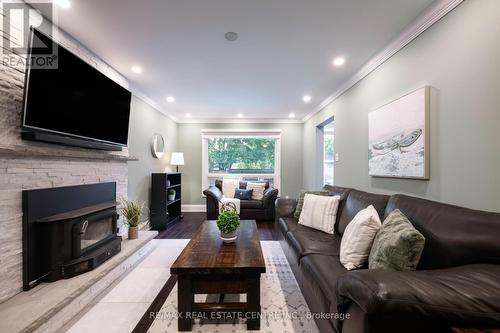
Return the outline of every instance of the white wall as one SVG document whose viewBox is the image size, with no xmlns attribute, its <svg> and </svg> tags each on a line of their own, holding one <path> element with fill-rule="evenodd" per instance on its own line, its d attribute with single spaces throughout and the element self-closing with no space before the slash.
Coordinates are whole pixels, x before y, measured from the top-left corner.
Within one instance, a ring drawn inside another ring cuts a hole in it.
<svg viewBox="0 0 500 333">
<path fill-rule="evenodd" d="M 177 144 L 177 124 L 169 118 L 136 96 L 133 96 L 131 106 L 129 137 L 129 152 L 131 156 L 139 157 L 139 161 L 132 161 L 128 162 L 128 195 L 130 199 L 143 201 L 149 206 L 151 183 L 151 173 L 158 172 L 172 171 L 169 165 L 171 153 L 173 152 Z M 161 134 L 165 141 L 165 145 L 164 156 L 160 159 L 153 157 L 151 149 L 151 141 L 154 134 Z"/>
<path fill-rule="evenodd" d="M 304 124 L 304 166 L 303 171 L 304 187 L 317 188 L 321 186 L 321 178 L 317 174 L 317 166 L 322 158 L 315 151 L 316 126 L 329 117 L 335 116 L 335 148 L 341 157 L 335 168 L 336 185 L 352 187 L 368 191 L 389 193 L 400 192 L 479 209 L 498 211 L 500 206 L 500 31 L 500 0 L 475 0 L 466 1 L 360 82 Z M 368 176 L 368 112 L 390 100 L 425 84 L 432 86 L 431 97 L 431 177 L 429 181 L 374 178 Z"/>
</svg>

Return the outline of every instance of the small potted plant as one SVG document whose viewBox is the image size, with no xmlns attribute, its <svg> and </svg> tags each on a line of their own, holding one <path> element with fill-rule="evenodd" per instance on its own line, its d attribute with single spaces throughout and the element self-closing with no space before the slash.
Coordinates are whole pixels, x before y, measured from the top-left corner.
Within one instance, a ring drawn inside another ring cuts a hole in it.
<svg viewBox="0 0 500 333">
<path fill-rule="evenodd" d="M 221 233 L 221 239 L 226 243 L 231 243 L 235 241 L 237 237 L 236 232 L 240 225 L 240 219 L 237 213 L 233 211 L 224 211 L 219 214 L 217 221 L 217 225 Z"/>
<path fill-rule="evenodd" d="M 168 200 L 171 201 L 175 200 L 176 192 L 174 189 L 169 189 L 168 192 Z"/>
<path fill-rule="evenodd" d="M 138 239 L 138 229 L 141 222 L 141 218 L 144 205 L 144 202 L 124 200 L 121 201 L 122 208 L 120 209 L 123 214 L 125 219 L 125 223 L 129 226 L 128 233 L 128 239 Z"/>
</svg>

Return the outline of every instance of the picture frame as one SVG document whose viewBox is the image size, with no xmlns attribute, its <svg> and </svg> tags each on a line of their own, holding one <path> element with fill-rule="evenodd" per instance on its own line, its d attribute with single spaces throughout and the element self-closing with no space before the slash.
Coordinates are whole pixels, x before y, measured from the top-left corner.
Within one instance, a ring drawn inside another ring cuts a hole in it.
<svg viewBox="0 0 500 333">
<path fill-rule="evenodd" d="M 430 180 L 430 86 L 425 86 L 403 95 L 371 111 L 368 116 L 368 160 L 369 176 L 376 177 L 417 179 Z"/>
</svg>

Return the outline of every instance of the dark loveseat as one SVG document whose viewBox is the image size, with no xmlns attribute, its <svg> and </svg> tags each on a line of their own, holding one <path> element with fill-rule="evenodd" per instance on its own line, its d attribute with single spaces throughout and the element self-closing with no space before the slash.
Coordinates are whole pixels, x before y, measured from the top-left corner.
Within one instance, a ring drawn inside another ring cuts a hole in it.
<svg viewBox="0 0 500 333">
<path fill-rule="evenodd" d="M 282 246 L 299 285 L 311 311 L 315 313 L 330 313 L 329 317 L 315 318 L 321 333 L 332 332 L 448 332 L 450 327 L 469 328 L 500 328 L 500 214 L 478 211 L 402 195 L 389 196 L 369 193 L 347 188 L 326 186 L 331 195 L 341 195 L 334 236 L 298 224 L 293 215 L 297 201 L 293 199 L 278 199 L 276 205 L 278 226 L 282 234 Z M 339 261 L 341 237 L 348 224 L 357 213 L 369 205 L 374 205 L 382 220 L 394 209 L 401 210 L 427 239 L 417 272 L 394 272 L 364 269 L 346 271 Z M 334 313 L 348 315 L 349 319 L 342 320 Z"/>
<path fill-rule="evenodd" d="M 278 190 L 270 186 L 269 182 L 265 182 L 265 188 L 263 200 L 240 200 L 240 218 L 243 219 L 268 220 L 275 220 L 275 204 L 278 194 Z M 216 180 L 214 185 L 203 191 L 203 192 L 206 197 L 207 220 L 212 220 L 217 219 L 219 212 L 219 203 L 223 196 L 222 191 L 222 180 Z M 248 183 L 244 181 L 240 181 L 239 186 L 240 189 L 245 189 Z"/>
</svg>

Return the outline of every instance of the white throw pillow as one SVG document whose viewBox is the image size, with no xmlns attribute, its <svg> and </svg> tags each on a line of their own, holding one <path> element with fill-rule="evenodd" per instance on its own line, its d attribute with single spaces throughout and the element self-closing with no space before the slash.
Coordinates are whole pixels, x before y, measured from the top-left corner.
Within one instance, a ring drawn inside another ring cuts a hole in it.
<svg viewBox="0 0 500 333">
<path fill-rule="evenodd" d="M 334 227 L 340 199 L 340 196 L 328 196 L 316 195 L 307 193 L 304 197 L 303 207 L 299 219 L 299 224 L 322 231 L 329 234 L 334 234 Z"/>
<path fill-rule="evenodd" d="M 252 198 L 254 200 L 262 200 L 264 195 L 265 187 L 266 183 L 248 182 L 247 185 L 247 189 L 253 189 Z"/>
<path fill-rule="evenodd" d="M 376 235 L 381 226 L 381 222 L 378 214 L 375 208 L 371 205 L 366 208 L 358 212 L 351 222 L 347 226 L 341 240 L 340 257 L 340 261 L 347 270 L 351 270 L 365 266 L 368 260 L 372 245 Z"/>
<path fill-rule="evenodd" d="M 229 179 L 224 178 L 222 181 L 222 189 L 223 197 L 228 198 L 234 198 L 235 192 L 235 190 L 240 187 L 239 186 L 240 180 L 238 179 Z"/>
</svg>

